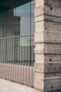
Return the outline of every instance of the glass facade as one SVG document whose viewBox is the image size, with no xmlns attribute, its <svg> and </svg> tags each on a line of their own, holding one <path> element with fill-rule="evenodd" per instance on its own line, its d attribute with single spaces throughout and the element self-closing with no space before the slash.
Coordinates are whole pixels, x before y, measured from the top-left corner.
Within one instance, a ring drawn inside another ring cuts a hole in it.
<svg viewBox="0 0 61 92">
<path fill-rule="evenodd" d="M 35 2 L 33 1 L 25 3 L 23 0 L 23 2 L 19 2 L 22 0 L 18 1 L 20 0 L 17 0 L 17 3 L 16 0 L 2 0 L 2 2 L 0 4 L 0 38 L 4 38 L 3 40 L 0 40 L 0 62 L 4 61 L 4 63 L 8 62 L 9 63 L 17 63 L 21 61 L 24 65 L 24 62 L 28 62 L 29 60 L 29 65 L 30 65 L 32 60 L 34 60 L 34 47 L 33 36 L 30 36 L 34 34 L 35 27 L 34 18 L 34 12 Z M 12 38 L 6 38 L 7 37 L 14 37 Z"/>
<path fill-rule="evenodd" d="M 16 0 L 13 0 L 13 5 L 10 6 L 8 1 L 6 4 L 6 0 L 3 0 L 2 5 L 0 5 L 0 37 L 7 37 L 11 36 L 24 35 L 33 34 L 34 32 L 34 27 L 35 29 L 34 24 L 34 1 L 30 2 L 26 4 L 22 5 L 17 4 Z"/>
<path fill-rule="evenodd" d="M 34 76 L 33 78 L 34 74 L 34 33 L 35 29 L 34 16 L 34 10 L 35 4 L 34 0 L 33 1 L 29 0 L 0 0 L 0 77 L 6 79 L 13 81 L 18 82 L 25 85 L 33 87 L 34 82 L 33 82 L 34 80 Z"/>
</svg>

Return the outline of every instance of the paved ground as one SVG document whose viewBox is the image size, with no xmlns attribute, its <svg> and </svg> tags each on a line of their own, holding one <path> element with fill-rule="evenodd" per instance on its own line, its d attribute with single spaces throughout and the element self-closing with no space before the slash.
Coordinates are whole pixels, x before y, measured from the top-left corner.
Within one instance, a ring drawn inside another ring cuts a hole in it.
<svg viewBox="0 0 61 92">
<path fill-rule="evenodd" d="M 12 82 L 2 79 L 0 79 L 0 92 L 40 92 L 32 88 L 25 86 Z"/>
</svg>

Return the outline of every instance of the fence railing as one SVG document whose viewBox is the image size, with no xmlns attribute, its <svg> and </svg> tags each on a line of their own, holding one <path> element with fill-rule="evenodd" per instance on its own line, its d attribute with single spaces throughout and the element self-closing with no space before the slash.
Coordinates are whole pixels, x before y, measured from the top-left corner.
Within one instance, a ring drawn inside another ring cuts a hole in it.
<svg viewBox="0 0 61 92">
<path fill-rule="evenodd" d="M 34 68 L 33 69 L 34 63 L 34 36 L 32 35 L 26 35 L 22 36 L 18 36 L 8 37 L 0 38 L 0 77 L 6 79 L 18 82 L 26 85 L 34 87 L 33 86 L 33 82 Z"/>
</svg>

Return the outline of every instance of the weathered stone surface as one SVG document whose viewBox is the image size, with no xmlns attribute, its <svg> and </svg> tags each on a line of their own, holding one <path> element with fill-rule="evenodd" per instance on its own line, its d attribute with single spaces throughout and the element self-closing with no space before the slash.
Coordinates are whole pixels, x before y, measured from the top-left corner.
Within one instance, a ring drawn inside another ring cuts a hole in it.
<svg viewBox="0 0 61 92">
<path fill-rule="evenodd" d="M 34 76 L 35 79 L 34 84 L 34 88 L 37 88 L 35 89 L 42 91 L 40 92 L 44 92 L 44 79 L 42 78 L 41 80 L 41 73 L 39 73 L 35 72 L 35 78 Z"/>
<path fill-rule="evenodd" d="M 35 62 L 38 63 L 45 63 L 43 62 L 47 63 L 52 62 L 53 64 L 53 62 L 57 63 L 61 63 L 61 55 L 49 55 L 39 54 L 35 54 Z"/>
<path fill-rule="evenodd" d="M 35 68 L 34 66 L 35 71 L 34 69 L 35 72 L 44 73 L 61 73 L 61 63 L 56 63 L 52 62 L 54 63 L 35 63 Z"/>
<path fill-rule="evenodd" d="M 61 42 L 61 32 L 55 32 L 47 30 L 45 30 L 41 32 L 35 32 L 34 42 L 37 43 L 43 43 L 41 42 L 50 43 L 56 43 L 60 44 Z M 40 36 L 40 34 L 41 34 L 41 35 Z"/>
<path fill-rule="evenodd" d="M 52 8 L 46 5 L 44 6 L 42 6 L 35 8 L 35 14 L 36 18 L 38 16 L 44 15 L 48 15 L 57 17 L 61 17 L 61 11 L 60 13 L 61 10 L 60 9 Z"/>
<path fill-rule="evenodd" d="M 35 65 L 34 69 L 35 73 L 34 85 L 36 89 L 41 90 L 43 92 L 61 92 L 61 0 L 35 0 L 36 3 L 35 8 L 35 32 L 34 36 L 35 34 L 34 38 L 35 46 L 34 52 L 35 50 Z"/>
<path fill-rule="evenodd" d="M 61 90 L 61 78 L 57 78 L 53 77 L 54 78 L 48 78 L 44 80 L 44 87 L 45 91 L 52 91 L 57 90 L 55 91 L 60 90 Z"/>
<path fill-rule="evenodd" d="M 61 44 L 50 44 L 38 43 L 40 44 L 35 44 L 35 53 L 38 54 L 43 54 L 43 53 L 48 55 L 48 54 L 52 55 L 50 54 L 55 55 L 61 55 Z"/>
</svg>

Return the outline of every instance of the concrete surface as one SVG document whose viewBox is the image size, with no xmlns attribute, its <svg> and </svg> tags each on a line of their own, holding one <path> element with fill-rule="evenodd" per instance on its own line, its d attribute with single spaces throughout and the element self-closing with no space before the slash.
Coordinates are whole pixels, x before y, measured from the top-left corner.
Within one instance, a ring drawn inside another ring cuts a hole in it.
<svg viewBox="0 0 61 92">
<path fill-rule="evenodd" d="M 10 81 L 6 80 L 0 78 L 0 92 L 40 92 L 34 89 L 35 88 L 30 88 L 30 87 L 18 84 Z"/>
</svg>

